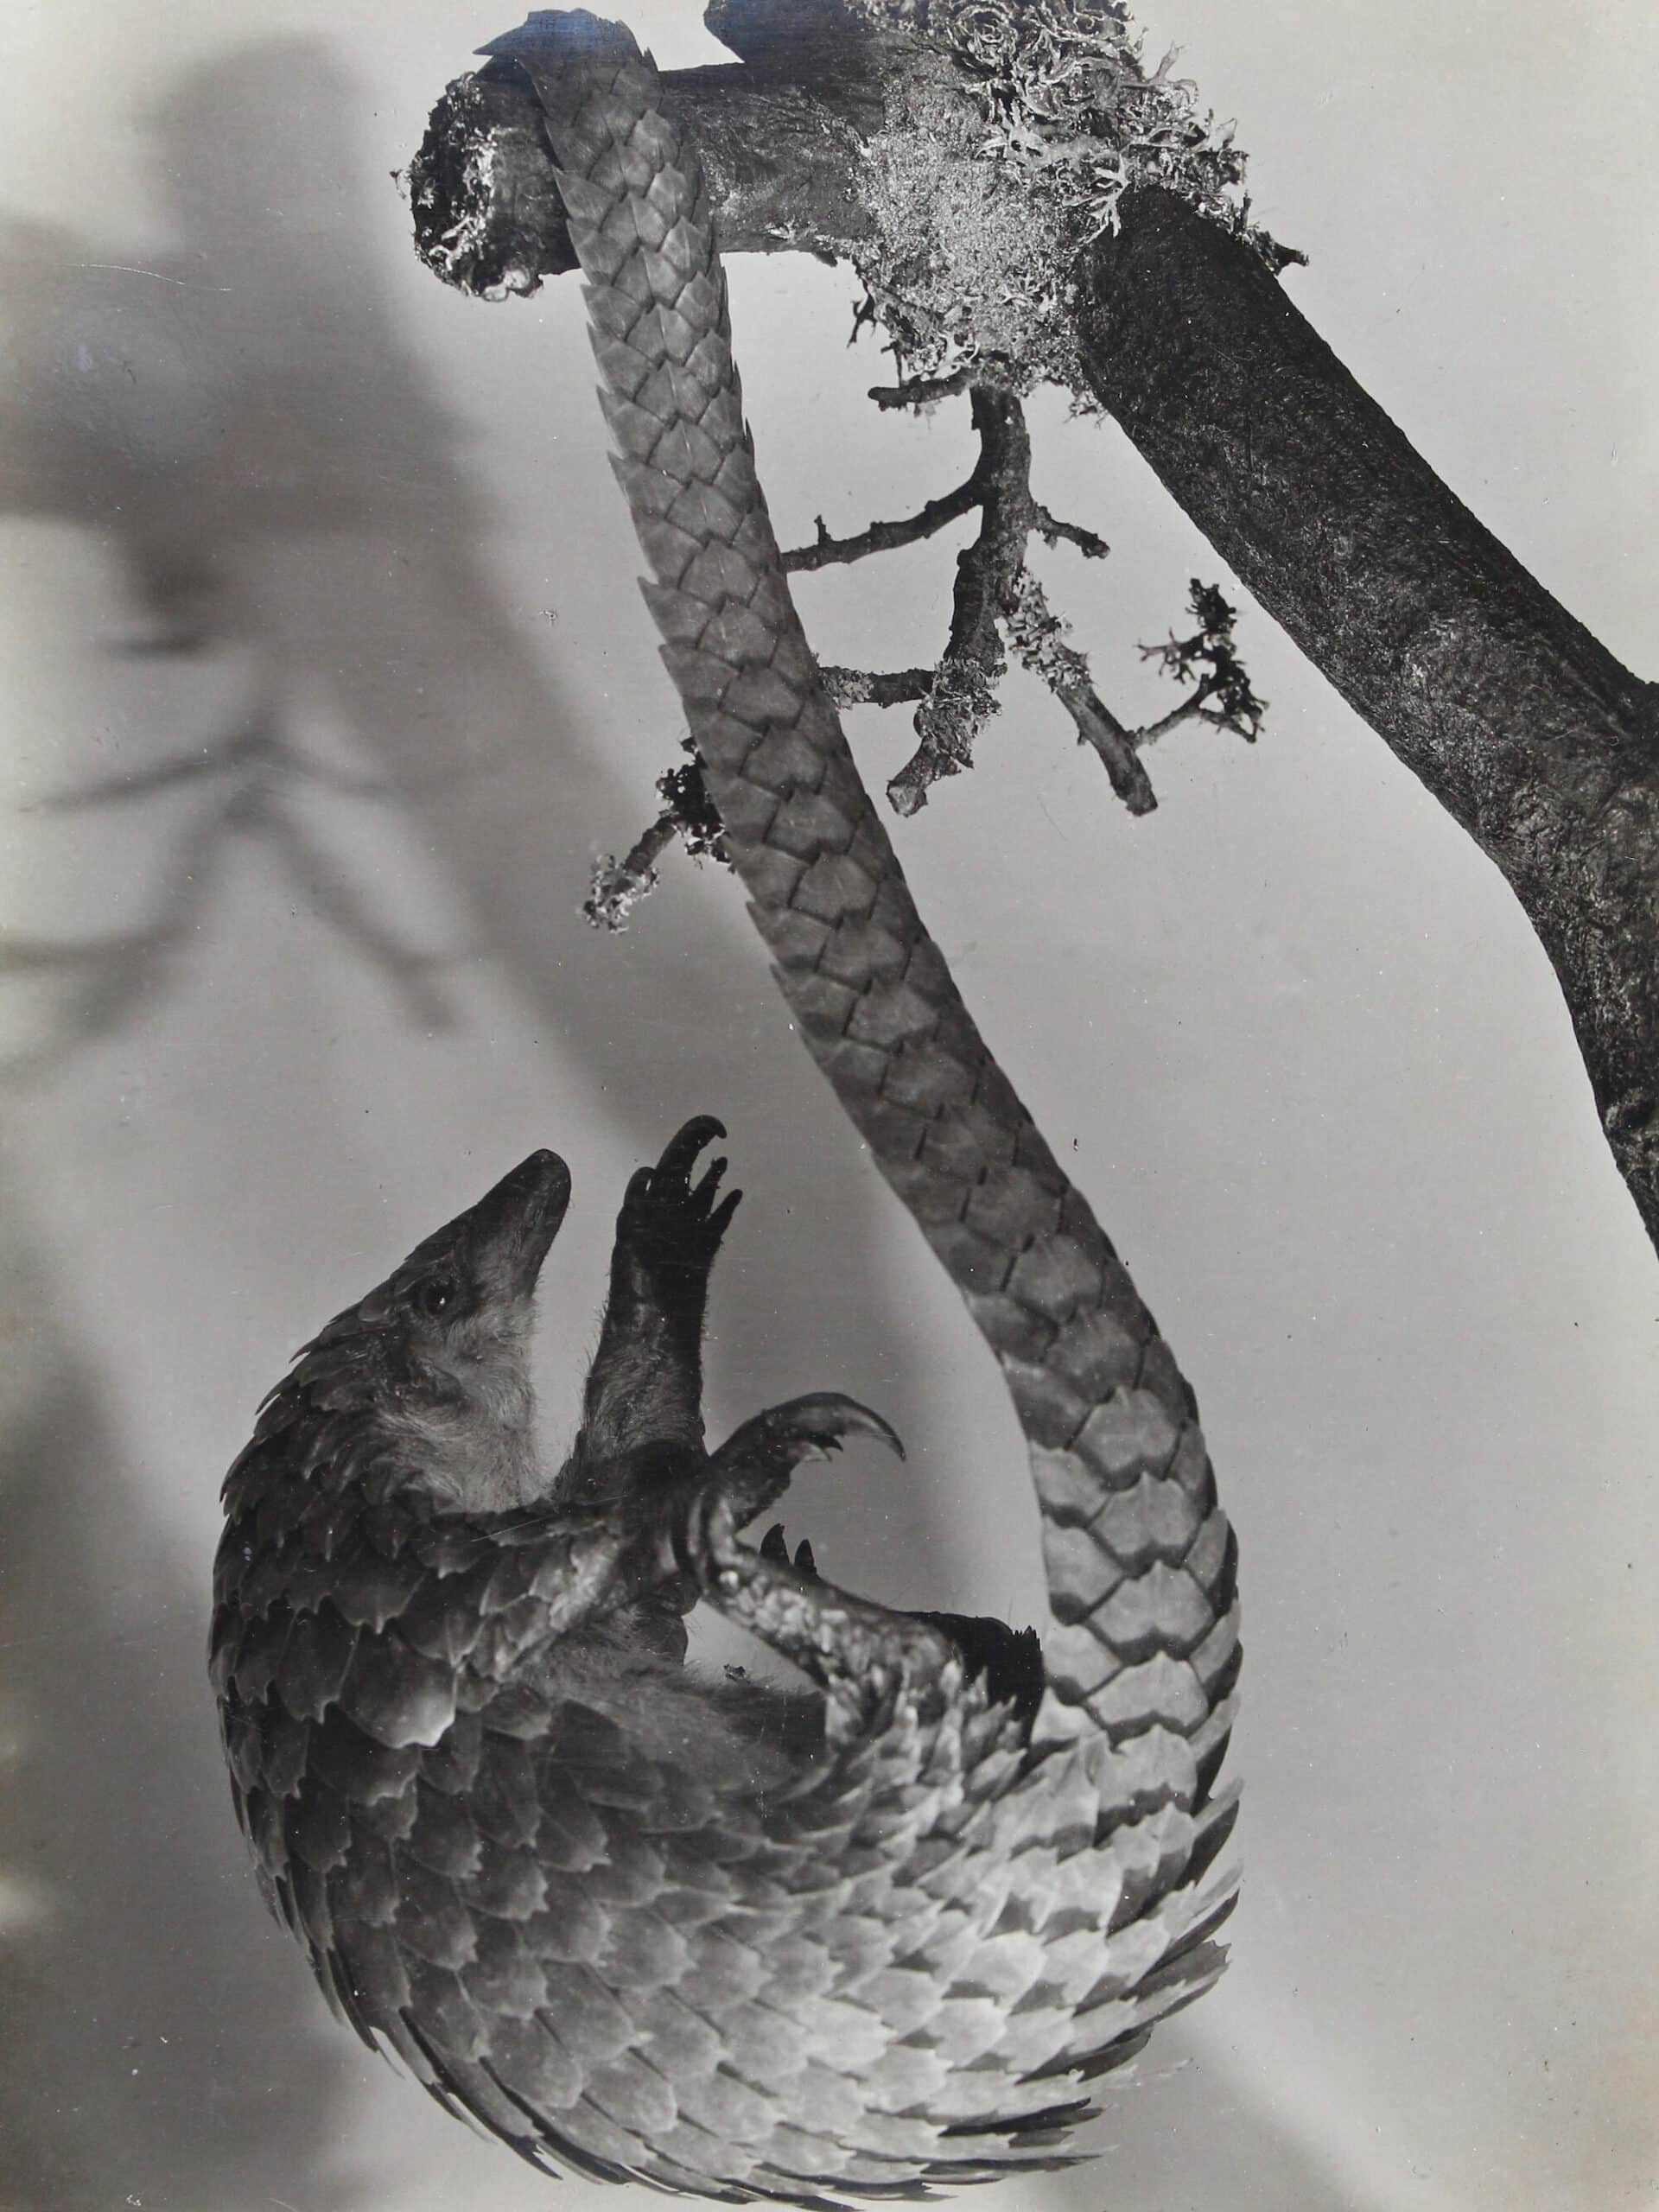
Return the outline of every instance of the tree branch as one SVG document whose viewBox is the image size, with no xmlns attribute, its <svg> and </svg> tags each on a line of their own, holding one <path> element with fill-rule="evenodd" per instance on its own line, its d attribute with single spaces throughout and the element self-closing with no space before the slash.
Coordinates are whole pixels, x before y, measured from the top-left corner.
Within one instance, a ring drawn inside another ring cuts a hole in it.
<svg viewBox="0 0 1659 2212">
<path fill-rule="evenodd" d="M 919 667 L 892 672 L 869 671 L 830 665 L 820 670 L 826 684 L 838 706 L 872 704 L 887 707 L 925 699 L 933 685 L 936 671 Z"/>
<path fill-rule="evenodd" d="M 1106 541 L 1088 530 L 1055 517 L 1045 505 L 1033 504 L 1033 528 L 1051 547 L 1063 541 L 1071 543 L 1079 550 L 1085 558 L 1105 558 L 1111 550 Z"/>
<path fill-rule="evenodd" d="M 1123 200 L 1119 232 L 1097 238 L 1077 270 L 1076 342 L 1085 382 L 1254 595 L 1503 869 L 1555 965 L 1613 1154 L 1656 1244 L 1659 1222 L 1659 694 L 1624 670 L 1468 512 L 1299 315 L 1255 253 L 1170 194 L 1142 188 Z M 800 248 L 835 256 L 872 229 L 860 195 L 861 149 L 882 124 L 881 75 L 911 67 L 903 48 L 854 29 L 829 0 L 716 0 L 709 23 L 747 66 L 682 73 L 669 80 L 707 144 L 721 242 L 728 251 Z M 528 289 L 570 260 L 538 119 L 508 64 L 493 64 L 450 93 L 410 174 L 423 252 L 450 282 Z"/>
<path fill-rule="evenodd" d="M 1091 249 L 1081 283 L 1080 338 L 1090 387 L 1246 587 L 1502 869 L 1537 931 L 1560 979 L 1611 1147 L 1651 1236 L 1659 1243 L 1659 703 L 1475 518 L 1343 366 L 1254 257 L 1168 196 L 1142 192 L 1127 202 L 1122 232 Z"/>
<path fill-rule="evenodd" d="M 862 66 L 859 42 L 848 41 L 830 58 L 821 41 L 809 43 L 791 57 L 799 65 L 815 50 L 821 55 L 817 78 L 792 77 L 753 65 L 717 65 L 664 73 L 664 107 L 692 110 L 723 252 L 802 250 L 836 258 L 874 226 L 855 188 L 860 145 L 883 121 L 882 91 Z M 442 280 L 480 297 L 535 291 L 543 279 L 576 268 L 540 108 L 523 65 L 505 53 L 450 84 L 435 108 L 408 177 L 417 251 Z"/>
<path fill-rule="evenodd" d="M 829 533 L 821 516 L 817 518 L 817 537 L 812 545 L 785 551 L 785 567 L 791 572 L 810 572 L 834 563 L 850 563 L 874 553 L 898 550 L 928 538 L 978 505 L 981 493 L 972 479 L 945 496 L 928 501 L 916 515 L 893 522 L 877 521 L 855 537 L 838 540 Z"/>
<path fill-rule="evenodd" d="M 879 409 L 887 411 L 912 410 L 919 411 L 969 391 L 974 382 L 972 369 L 966 365 L 944 376 L 902 379 L 897 385 L 871 387 L 868 396 Z"/>
</svg>

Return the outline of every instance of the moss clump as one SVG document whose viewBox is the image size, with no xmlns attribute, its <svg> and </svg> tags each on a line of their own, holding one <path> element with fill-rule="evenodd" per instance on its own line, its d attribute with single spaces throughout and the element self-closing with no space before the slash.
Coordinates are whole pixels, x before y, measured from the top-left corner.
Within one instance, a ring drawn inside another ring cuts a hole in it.
<svg viewBox="0 0 1659 2212">
<path fill-rule="evenodd" d="M 1071 334 L 1071 276 L 1082 247 L 1117 226 L 1123 196 L 1141 184 L 1173 191 L 1260 252 L 1275 270 L 1294 257 L 1252 224 L 1243 186 L 1244 158 L 1186 80 L 1171 75 L 1171 54 L 1150 68 L 1126 6 L 1105 0 L 848 0 L 855 12 L 914 48 L 916 63 L 890 74 L 887 125 L 867 148 L 865 188 L 878 232 L 852 254 L 907 371 L 931 378 L 960 367 L 1020 391 L 1045 381 L 1081 390 Z"/>
<path fill-rule="evenodd" d="M 887 126 L 867 146 L 861 196 L 875 218 L 876 236 L 853 249 L 855 266 L 872 296 L 905 372 L 929 377 L 970 366 L 977 378 L 1022 391 L 1046 380 L 1076 385 L 1068 271 L 1073 257 L 1065 213 L 1048 194 L 1030 192 L 1002 165 L 987 160 L 978 117 L 950 73 L 941 71 L 905 78 L 893 87 Z"/>
</svg>

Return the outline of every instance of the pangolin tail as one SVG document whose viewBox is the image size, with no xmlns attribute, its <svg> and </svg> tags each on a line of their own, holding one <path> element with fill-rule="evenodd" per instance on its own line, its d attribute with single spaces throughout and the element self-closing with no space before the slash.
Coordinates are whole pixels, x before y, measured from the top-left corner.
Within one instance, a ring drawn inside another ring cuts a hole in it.
<svg viewBox="0 0 1659 2212">
<path fill-rule="evenodd" d="M 664 108 L 655 68 L 625 29 L 581 12 L 541 16 L 487 49 L 519 65 L 543 105 L 588 299 L 617 472 L 653 575 L 644 586 L 751 908 L 803 1037 L 881 1168 L 957 1287 L 1002 1370 L 1028 1441 L 1052 1607 L 1034 1744 L 1071 1739 L 1096 1762 L 1099 1831 L 1143 1869 L 1131 1933 L 1146 1960 L 1135 2008 L 1114 2007 L 1110 2055 L 1212 1980 L 1220 1961 L 1207 1938 L 1231 1892 L 1205 1878 L 1233 1815 L 1213 1786 L 1230 1725 L 1238 1654 L 1234 1539 L 1220 1507 L 1192 1394 L 1120 1260 L 986 1046 L 915 906 L 892 844 L 863 785 L 792 603 L 744 418 L 709 199 L 689 120 Z M 1086 2019 L 1065 2064 L 1088 2057 Z"/>
</svg>

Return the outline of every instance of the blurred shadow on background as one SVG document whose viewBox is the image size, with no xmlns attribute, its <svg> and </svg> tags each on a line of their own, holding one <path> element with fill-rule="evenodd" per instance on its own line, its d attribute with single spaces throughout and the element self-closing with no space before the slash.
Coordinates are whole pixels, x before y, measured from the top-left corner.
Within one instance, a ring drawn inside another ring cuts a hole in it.
<svg viewBox="0 0 1659 2212">
<path fill-rule="evenodd" d="M 7 1289 L 0 1438 L 0 2173 L 6 2212 L 79 2212 L 124 2205 L 218 2212 L 297 2197 L 308 2206 L 354 2194 L 326 2147 L 337 2139 L 349 2048 L 330 2032 L 286 1940 L 250 1907 L 251 1870 L 232 1818 L 204 1672 L 207 1592 L 145 1515 L 142 1478 L 126 1456 L 98 1383 L 54 1320 L 54 1287 L 26 1229 L 10 1174 L 0 1185 L 0 1271 Z"/>
<path fill-rule="evenodd" d="M 213 916 L 215 878 L 240 840 L 261 839 L 352 953 L 379 967 L 416 1019 L 466 1018 L 442 966 L 376 918 L 372 893 L 307 836 L 318 790 L 353 778 L 305 758 L 290 736 L 296 708 L 321 705 L 365 765 L 366 784 L 401 810 L 460 897 L 472 932 L 649 1157 L 685 1113 L 726 1109 L 738 1122 L 743 1179 L 789 1192 L 800 1313 L 821 1325 L 827 1300 L 842 1339 L 862 1340 L 901 1428 L 914 1403 L 897 1315 L 880 1312 L 867 1254 L 879 1195 L 850 1134 L 833 1150 L 754 1097 L 749 1040 L 786 1022 L 734 886 L 724 918 L 649 915 L 627 938 L 601 940 L 574 922 L 599 834 L 651 819 L 655 795 L 621 787 L 597 737 L 575 728 L 517 627 L 499 611 L 485 561 L 487 515 L 452 422 L 397 328 L 381 268 L 387 180 L 357 173 L 361 94 L 322 45 L 300 38 L 256 44 L 191 74 L 156 114 L 155 166 L 178 240 L 163 259 L 14 224 L 0 240 L 12 296 L 32 302 L 0 423 L 0 506 L 84 524 L 124 567 L 143 626 L 130 649 L 213 658 L 243 675 L 243 709 L 205 749 L 194 734 L 78 799 L 133 810 L 135 835 L 156 841 L 154 911 L 135 930 L 81 947 L 13 942 L 13 966 L 60 970 L 65 1049 L 137 1018 L 173 980 Z M 731 1269 L 721 1286 L 732 1342 L 792 1309 L 773 1268 Z"/>
<path fill-rule="evenodd" d="M 135 931 L 81 948 L 14 942 L 12 965 L 60 969 L 65 1049 L 136 1018 L 172 980 L 213 913 L 214 877 L 241 839 L 262 839 L 351 952 L 378 967 L 416 1020 L 465 1019 L 439 963 L 376 918 L 372 894 L 306 835 L 319 785 L 376 789 L 404 812 L 460 896 L 478 949 L 489 951 L 648 1157 L 685 1113 L 727 1109 L 740 1120 L 743 1179 L 790 1192 L 803 1313 L 846 1285 L 836 1327 L 865 1339 L 902 1428 L 908 1392 L 896 1315 L 879 1313 L 867 1252 L 878 1194 L 853 1138 L 828 1155 L 784 1114 L 754 1109 L 748 1041 L 787 1020 L 734 885 L 724 918 L 649 915 L 627 938 L 601 939 L 575 924 L 596 839 L 608 825 L 645 826 L 656 796 L 621 786 L 596 736 L 577 729 L 494 595 L 483 550 L 488 516 L 452 422 L 397 328 L 376 255 L 386 249 L 372 191 L 391 199 L 391 182 L 357 173 L 362 95 L 322 45 L 293 38 L 251 46 L 191 74 L 155 116 L 155 169 L 175 221 L 177 247 L 162 260 L 16 223 L 0 233 L 0 272 L 31 308 L 0 423 L 0 507 L 82 524 L 120 561 L 143 624 L 130 650 L 213 656 L 245 673 L 243 709 L 205 750 L 195 734 L 79 798 L 138 811 L 160 854 L 154 912 Z M 303 756 L 289 734 L 296 707 L 321 702 L 365 761 L 370 785 Z M 778 1307 L 777 1279 L 729 1271 L 734 1342 Z"/>
<path fill-rule="evenodd" d="M 399 334 L 377 267 L 371 188 L 353 164 L 361 99 L 325 48 L 302 39 L 257 44 L 190 75 L 155 116 L 154 168 L 176 230 L 162 257 L 20 220 L 0 228 L 0 280 L 29 319 L 9 340 L 9 389 L 0 402 L 0 510 L 81 526 L 121 565 L 137 616 L 127 651 L 210 659 L 243 681 L 242 707 L 218 734 L 181 728 L 112 785 L 86 781 L 81 801 L 132 810 L 134 839 L 156 854 L 154 911 L 136 928 L 79 946 L 14 942 L 13 966 L 51 971 L 65 1015 L 31 1072 L 145 1014 L 213 920 L 215 880 L 249 837 L 276 851 L 353 953 L 375 962 L 420 1020 L 448 1011 L 442 975 L 376 918 L 366 890 L 307 842 L 296 794 L 352 779 L 306 760 L 290 735 L 296 705 L 323 701 L 387 803 L 400 807 L 456 891 L 476 936 L 648 1157 L 683 1114 L 727 1108 L 741 1119 L 743 1176 L 791 1192 L 788 1257 L 729 1273 L 721 1290 L 730 1342 L 807 1330 L 827 1309 L 902 1430 L 917 1402 L 902 1325 L 868 1259 L 879 1194 L 853 1143 L 822 1145 L 752 1095 L 747 1041 L 786 1020 L 734 890 L 729 918 L 600 942 L 572 925 L 601 827 L 648 819 L 650 794 L 620 790 L 594 741 L 575 728 L 492 593 L 484 556 L 485 512 L 449 420 Z M 328 2143 L 350 2047 L 318 2042 L 321 2010 L 286 1944 L 249 1909 L 246 1871 L 227 1808 L 202 1663 L 205 1598 L 145 1524 L 137 1475 L 124 1471 L 120 1417 L 67 1342 L 52 1341 L 53 1285 L 38 1281 L 15 1307 L 30 1332 L 29 1397 L 10 1422 L 3 1552 L 8 1677 L 22 1702 L 29 1746 L 3 1816 L 28 1988 L 6 1999 L 6 2169 L 54 2208 L 127 2200 L 196 2212 L 293 2196 Z M 933 1547 L 913 1491 L 901 1514 L 842 1550 Z M 135 714 L 127 747 L 156 721 Z"/>
</svg>

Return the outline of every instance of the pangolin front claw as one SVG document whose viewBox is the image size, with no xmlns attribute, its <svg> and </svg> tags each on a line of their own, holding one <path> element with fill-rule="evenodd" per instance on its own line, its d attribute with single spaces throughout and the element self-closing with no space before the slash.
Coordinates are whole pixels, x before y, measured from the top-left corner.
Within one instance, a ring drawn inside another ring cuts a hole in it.
<svg viewBox="0 0 1659 2212">
<path fill-rule="evenodd" d="M 687 1122 L 669 1141 L 654 1166 L 639 1169 L 628 1183 L 618 1224 L 619 1243 L 649 1269 L 707 1273 L 742 1195 L 738 1190 L 717 1198 L 728 1162 L 723 1157 L 715 1160 L 697 1181 L 690 1179 L 698 1157 L 707 1146 L 726 1135 L 724 1125 L 714 1116 L 702 1116 Z"/>
<path fill-rule="evenodd" d="M 706 1483 L 727 1499 L 741 1528 L 776 1501 L 804 1460 L 830 1458 L 849 1436 L 866 1435 L 904 1457 L 904 1446 L 895 1431 L 880 1415 L 843 1394 L 818 1392 L 767 1409 L 741 1426 L 711 1457 Z"/>
<path fill-rule="evenodd" d="M 754 1430 L 764 1430 L 778 1451 L 792 1451 L 794 1465 L 807 1459 L 824 1459 L 839 1451 L 845 1436 L 865 1435 L 883 1445 L 901 1459 L 906 1456 L 901 1439 L 884 1417 L 843 1393 L 830 1392 L 808 1395 L 765 1411 L 735 1432 L 724 1451 Z"/>
<path fill-rule="evenodd" d="M 904 1457 L 904 1447 L 895 1431 L 881 1416 L 843 1394 L 818 1392 L 767 1409 L 741 1426 L 711 1457 L 702 1486 L 727 1500 L 736 1526 L 744 1526 L 782 1496 L 797 1468 L 807 1459 L 829 1458 L 849 1435 L 867 1435 Z"/>
</svg>

